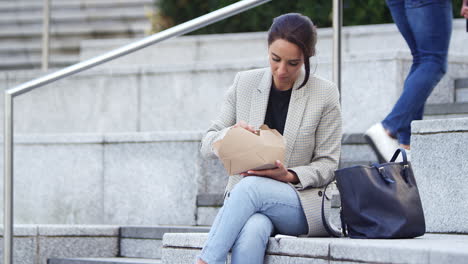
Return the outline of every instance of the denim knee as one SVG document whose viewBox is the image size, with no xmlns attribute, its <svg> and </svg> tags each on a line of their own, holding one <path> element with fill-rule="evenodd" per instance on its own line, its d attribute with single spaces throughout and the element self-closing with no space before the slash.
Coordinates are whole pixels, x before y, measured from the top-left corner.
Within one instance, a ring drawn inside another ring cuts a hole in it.
<svg viewBox="0 0 468 264">
<path fill-rule="evenodd" d="M 432 76 L 432 81 L 433 80 L 438 82 L 431 86 L 433 88 L 435 87 L 437 83 L 441 80 L 446 73 L 447 71 L 447 61 L 441 61 L 443 62 L 437 61 L 432 61 L 432 62 L 434 66 L 425 69 L 431 69 L 432 67 L 432 73 L 430 77 L 427 78 L 429 79 L 430 81 Z"/>
<path fill-rule="evenodd" d="M 436 52 L 420 52 L 420 54 L 421 58 L 419 60 L 420 66 L 423 65 L 422 67 L 429 65 L 434 65 L 432 66 L 428 66 L 430 67 L 440 74 L 443 75 L 447 72 L 448 64 L 448 56 L 445 54 L 439 54 Z"/>
<path fill-rule="evenodd" d="M 245 245 L 253 243 L 255 244 L 259 243 L 266 244 L 273 230 L 273 225 L 270 219 L 266 215 L 259 213 L 255 213 L 257 214 L 252 215 L 246 223 L 242 229 L 236 242 L 236 244 L 245 243 Z"/>
<path fill-rule="evenodd" d="M 266 216 L 260 213 L 256 213 L 250 217 L 242 229 L 232 249 L 232 264 L 243 263 L 263 263 L 265 253 L 269 238 L 273 231 L 273 225 L 270 219 Z"/>
</svg>

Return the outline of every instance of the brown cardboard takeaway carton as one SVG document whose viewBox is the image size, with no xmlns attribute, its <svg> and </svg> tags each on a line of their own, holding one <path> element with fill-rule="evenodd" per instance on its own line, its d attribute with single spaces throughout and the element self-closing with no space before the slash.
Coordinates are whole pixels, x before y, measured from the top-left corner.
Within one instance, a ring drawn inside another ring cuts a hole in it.
<svg viewBox="0 0 468 264">
<path fill-rule="evenodd" d="M 224 138 L 214 143 L 213 146 L 229 175 L 232 175 L 251 170 L 271 169 L 276 167 L 275 162 L 277 159 L 284 163 L 285 143 L 283 137 L 276 129 L 271 129 L 266 125 L 262 125 L 259 131 L 255 134 L 241 127 L 233 128 L 229 129 Z"/>
</svg>

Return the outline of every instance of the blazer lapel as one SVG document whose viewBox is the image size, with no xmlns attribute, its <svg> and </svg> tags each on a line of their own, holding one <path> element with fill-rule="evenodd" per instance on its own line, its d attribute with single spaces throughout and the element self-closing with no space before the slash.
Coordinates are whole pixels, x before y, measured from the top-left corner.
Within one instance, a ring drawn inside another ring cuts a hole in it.
<svg viewBox="0 0 468 264">
<path fill-rule="evenodd" d="M 248 123 L 258 129 L 264 122 L 269 97 L 270 87 L 271 89 L 272 79 L 271 70 L 268 68 L 266 68 L 263 76 L 258 86 L 253 93 L 251 101 L 250 118 L 248 121 Z"/>
<path fill-rule="evenodd" d="M 297 89 L 299 85 L 301 85 L 305 77 L 304 71 L 301 71 L 300 75 L 294 84 L 289 106 L 285 125 L 285 129 L 283 135 L 286 141 L 285 160 L 285 167 L 289 164 L 293 148 L 302 120 L 304 113 L 305 108 L 307 104 L 308 97 L 305 93 L 305 89 L 307 89 L 307 86 L 302 87 L 301 89 Z"/>
<path fill-rule="evenodd" d="M 285 160 L 285 167 L 289 162 L 297 135 L 299 129 L 302 122 L 303 113 L 307 104 L 308 96 L 306 96 L 304 91 L 308 88 L 305 86 L 298 90 L 299 85 L 301 85 L 305 77 L 305 71 L 303 69 L 293 86 L 285 127 L 283 135 L 286 141 Z M 266 68 L 263 76 L 258 86 L 252 96 L 250 114 L 250 119 L 248 123 L 258 129 L 264 122 L 269 96 L 270 89 L 272 84 L 272 77 L 270 68 Z"/>
</svg>

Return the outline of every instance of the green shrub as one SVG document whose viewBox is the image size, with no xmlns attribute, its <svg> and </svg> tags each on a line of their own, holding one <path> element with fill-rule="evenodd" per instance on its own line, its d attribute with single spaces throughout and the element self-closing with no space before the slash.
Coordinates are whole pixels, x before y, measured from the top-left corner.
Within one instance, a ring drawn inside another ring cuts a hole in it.
<svg viewBox="0 0 468 264">
<path fill-rule="evenodd" d="M 282 14 L 292 12 L 298 12 L 310 17 L 319 28 L 328 27 L 332 26 L 332 0 L 299 0 L 295 1 L 279 0 L 275 0 L 252 9 L 196 31 L 191 34 L 200 34 L 244 32 L 266 31 L 272 23 L 273 18 Z M 156 32 L 184 22 L 238 1 L 236 0 L 154 0 L 159 11 L 153 17 L 153 31 Z M 343 0 L 343 22 L 344 26 L 351 25 L 377 24 L 384 23 L 392 23 L 392 19 L 384 0 Z M 459 17 L 459 11 L 462 0 L 453 0 L 455 17 Z"/>
</svg>

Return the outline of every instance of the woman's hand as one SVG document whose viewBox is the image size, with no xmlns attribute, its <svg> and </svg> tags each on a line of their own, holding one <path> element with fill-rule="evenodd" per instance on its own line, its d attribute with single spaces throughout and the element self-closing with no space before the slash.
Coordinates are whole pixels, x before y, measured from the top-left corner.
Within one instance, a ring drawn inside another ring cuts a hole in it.
<svg viewBox="0 0 468 264">
<path fill-rule="evenodd" d="M 233 128 L 240 127 L 241 127 L 253 133 L 256 133 L 256 131 L 253 126 L 252 126 L 248 124 L 243 120 L 240 120 L 238 123 L 233 126 Z"/>
<path fill-rule="evenodd" d="M 278 160 L 274 164 L 278 167 L 273 169 L 260 170 L 254 171 L 255 170 L 250 170 L 245 173 L 241 173 L 242 176 L 257 176 L 266 177 L 283 182 L 290 182 L 294 184 L 298 183 L 299 179 L 296 174 L 292 172 L 287 170 L 282 163 Z"/>
<path fill-rule="evenodd" d="M 463 16 L 463 17 L 468 19 L 468 6 L 463 6 L 461 9 L 461 16 Z"/>
<path fill-rule="evenodd" d="M 466 1 L 463 1 L 460 13 L 462 17 L 463 17 L 467 19 L 468 19 L 468 1 L 464 0 Z"/>
</svg>

